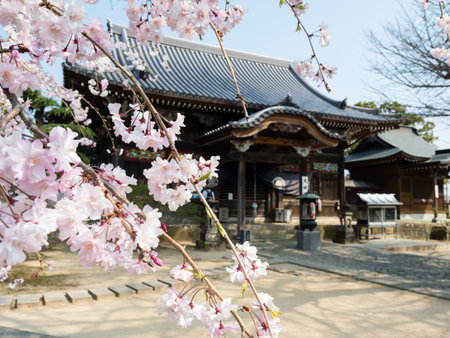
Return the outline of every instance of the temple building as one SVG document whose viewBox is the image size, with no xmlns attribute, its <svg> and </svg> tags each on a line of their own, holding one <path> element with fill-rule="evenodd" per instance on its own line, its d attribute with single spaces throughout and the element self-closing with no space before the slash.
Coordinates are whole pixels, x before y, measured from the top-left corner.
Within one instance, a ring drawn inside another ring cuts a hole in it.
<svg viewBox="0 0 450 338">
<path fill-rule="evenodd" d="M 204 156 L 221 155 L 221 163 L 218 182 L 210 185 L 216 196 L 220 219 L 225 222 L 234 222 L 242 226 L 251 221 L 288 221 L 299 216 L 299 203 L 296 198 L 304 188 L 321 197 L 322 210 L 320 215 L 335 216 L 337 202 L 345 203 L 344 172 L 344 150 L 352 142 L 396 127 L 399 121 L 377 114 L 377 110 L 350 106 L 345 102 L 331 99 L 319 92 L 294 72 L 289 61 L 232 50 L 226 51 L 234 68 L 242 95 L 248 105 L 249 119 L 245 119 L 240 101 L 236 97 L 236 90 L 220 48 L 165 36 L 161 44 L 138 44 L 127 28 L 108 22 L 109 29 L 113 42 L 122 42 L 139 53 L 144 63 L 145 70 L 138 70 L 119 48 L 112 53 L 119 62 L 134 74 L 159 112 L 168 119 L 172 119 L 177 112 L 184 114 L 186 127 L 176 145 L 181 152 Z M 106 105 L 111 102 L 121 102 L 125 111 L 133 96 L 123 86 L 124 76 L 118 72 L 101 74 L 110 82 L 111 95 L 105 98 L 93 97 L 87 89 L 87 81 L 95 75 L 77 64 L 64 63 L 64 78 L 66 87 L 79 90 L 98 106 L 103 106 L 100 112 L 106 116 Z M 143 152 L 135 148 L 123 145 L 124 153 L 119 162 L 131 174 L 139 175 L 155 156 L 169 156 L 168 152 Z"/>
<path fill-rule="evenodd" d="M 439 216 L 445 218 L 444 203 L 444 179 L 449 178 L 450 162 L 450 149 L 438 151 L 436 146 L 425 141 L 414 128 L 408 127 L 399 127 L 401 128 L 381 133 L 365 139 L 348 155 L 345 161 L 345 167 L 349 170 L 352 181 L 357 183 L 350 186 L 347 195 L 347 201 L 352 204 L 356 199 L 356 192 L 380 192 L 393 193 L 403 205 L 399 207 L 401 219 L 435 219 Z"/>
</svg>

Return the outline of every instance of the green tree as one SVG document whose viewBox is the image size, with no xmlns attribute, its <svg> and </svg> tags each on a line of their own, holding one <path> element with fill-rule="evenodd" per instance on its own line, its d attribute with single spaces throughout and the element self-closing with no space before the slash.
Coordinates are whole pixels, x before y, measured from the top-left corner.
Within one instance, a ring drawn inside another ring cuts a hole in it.
<svg viewBox="0 0 450 338">
<path fill-rule="evenodd" d="M 382 103 L 378 106 L 375 102 L 371 101 L 360 101 L 354 105 L 357 106 L 367 108 L 372 108 L 379 109 L 380 114 L 394 117 L 400 120 L 402 125 L 409 126 L 416 128 L 420 136 L 426 141 L 431 143 L 438 138 L 433 134 L 435 123 L 426 120 L 420 115 L 408 112 L 406 106 L 401 104 L 396 101 L 386 101 Z"/>
</svg>

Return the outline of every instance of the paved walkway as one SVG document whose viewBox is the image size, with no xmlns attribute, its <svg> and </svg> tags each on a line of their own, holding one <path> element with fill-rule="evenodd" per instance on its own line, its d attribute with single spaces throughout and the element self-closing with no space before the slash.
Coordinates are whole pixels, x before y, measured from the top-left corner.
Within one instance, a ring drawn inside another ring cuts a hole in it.
<svg viewBox="0 0 450 338">
<path fill-rule="evenodd" d="M 405 240 L 375 240 L 363 244 L 345 245 L 326 242 L 322 242 L 320 250 L 306 251 L 296 249 L 296 241 L 290 241 L 262 243 L 258 246 L 261 254 L 281 260 L 303 266 L 335 273 L 385 285 L 438 297 L 450 300 L 450 251 L 448 251 L 448 245 L 434 242 L 411 241 Z M 425 255 L 410 254 L 418 249 L 423 250 L 427 248 L 434 249 L 433 254 L 438 253 L 437 257 Z M 402 249 L 411 251 L 407 252 L 397 252 Z"/>
</svg>

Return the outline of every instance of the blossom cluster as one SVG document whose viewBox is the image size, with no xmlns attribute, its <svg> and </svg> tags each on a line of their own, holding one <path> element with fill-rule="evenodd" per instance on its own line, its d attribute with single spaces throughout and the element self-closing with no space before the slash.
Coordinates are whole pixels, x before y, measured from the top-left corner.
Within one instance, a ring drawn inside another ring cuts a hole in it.
<svg viewBox="0 0 450 338">
<path fill-rule="evenodd" d="M 108 49 L 113 46 L 106 31 L 98 19 L 91 20 L 87 23 L 82 22 L 86 19 L 86 10 L 75 2 L 70 4 L 62 0 L 56 0 L 46 4 L 39 0 L 25 0 L 21 1 L 5 0 L 0 2 L 0 25 L 5 27 L 5 33 L 10 35 L 2 45 L 3 48 L 9 48 L 14 56 L 18 57 L 14 50 L 26 51 L 30 59 L 29 65 L 38 64 L 42 61 L 52 63 L 59 58 L 66 59 L 71 62 L 82 62 L 95 59 L 102 55 L 83 34 L 87 32 L 96 42 Z M 14 72 L 20 75 L 21 68 L 11 67 Z M 3 66 L 8 63 L 2 62 Z"/>
<path fill-rule="evenodd" d="M 237 257 L 233 254 L 232 259 L 233 257 L 234 265 L 231 267 L 227 267 L 226 269 L 230 274 L 231 282 L 245 282 L 246 278 L 244 273 L 244 269 L 247 274 L 252 281 L 254 281 L 259 277 L 267 274 L 267 268 L 269 263 L 261 261 L 257 256 L 257 247 L 251 246 L 249 242 L 245 242 L 242 244 L 237 244 L 236 249 L 239 255 L 239 257 L 242 263 L 242 267 L 239 263 Z"/>
<path fill-rule="evenodd" d="M 126 125 L 121 112 L 121 104 L 117 103 L 110 103 L 108 107 L 113 124 L 113 129 L 116 136 L 121 138 L 124 143 L 134 143 L 139 149 L 146 150 L 150 148 L 155 152 L 163 149 L 169 147 L 169 140 L 166 134 L 157 127 L 156 123 L 152 120 L 150 112 L 146 111 L 142 112 L 139 104 L 129 104 L 132 111 L 131 121 L 130 125 Z M 178 114 L 176 120 L 171 122 L 169 127 L 167 128 L 170 138 L 174 141 L 176 141 L 176 136 L 180 134 L 181 129 L 184 125 L 184 117 L 182 114 Z"/>
<path fill-rule="evenodd" d="M 448 14 L 444 14 L 443 16 L 436 19 L 436 22 L 437 26 L 443 30 L 447 37 L 447 41 L 445 42 L 450 42 L 450 17 Z M 448 65 L 450 66 L 450 49 L 443 46 L 442 47 L 433 49 L 431 51 L 432 56 L 436 58 L 437 59 L 445 59 Z"/>
<path fill-rule="evenodd" d="M 144 176 L 147 178 L 147 182 L 150 193 L 155 199 L 163 204 L 167 204 L 170 210 L 174 211 L 179 207 L 190 201 L 192 195 L 196 190 L 193 184 L 194 182 L 201 191 L 207 183 L 206 179 L 216 175 L 219 157 L 215 156 L 211 157 L 209 161 L 205 161 L 201 156 L 199 160 L 195 160 L 191 155 L 183 155 L 179 161 L 173 159 L 169 160 L 158 157 L 155 161 L 153 161 L 150 168 L 143 171 Z"/>
<path fill-rule="evenodd" d="M 320 82 L 324 81 L 326 84 L 324 76 L 331 79 L 333 75 L 337 73 L 337 67 L 331 66 L 324 64 L 319 64 L 319 70 L 315 71 L 313 66 L 311 60 L 303 61 L 297 60 L 291 63 L 292 69 L 296 72 L 298 76 L 302 77 L 311 78 L 315 81 Z"/>
<path fill-rule="evenodd" d="M 177 325 L 185 328 L 192 324 L 194 319 L 200 320 L 201 322 L 208 331 L 210 337 L 221 337 L 230 332 L 235 332 L 239 330 L 239 326 L 235 323 L 229 321 L 232 315 L 231 312 L 238 309 L 237 305 L 231 303 L 231 299 L 228 298 L 214 304 L 196 304 L 193 299 L 196 296 L 191 296 L 189 292 L 180 292 L 174 287 L 170 287 L 167 294 L 157 301 L 156 305 L 158 310 L 158 316 L 166 312 L 170 320 L 177 320 Z"/>
<path fill-rule="evenodd" d="M 72 251 L 77 251 L 83 265 L 87 266 L 101 264 L 107 269 L 123 266 L 130 273 L 142 273 L 162 263 L 153 249 L 157 248 L 162 230 L 160 219 L 162 213 L 146 205 L 142 210 L 132 203 L 119 206 L 112 196 L 108 198 L 103 189 L 84 174 L 83 170 L 78 166 L 80 159 L 76 152 L 78 145 L 77 134 L 68 129 L 56 127 L 51 130 L 48 139 L 36 139 L 18 132 L 0 138 L 0 155 L 4 159 L 0 164 L 0 184 L 9 199 L 0 203 L 0 235 L 2 239 L 0 243 L 0 266 L 12 266 L 24 261 L 27 253 L 38 253 L 47 243 L 48 234 L 58 229 L 60 240 L 66 240 Z M 125 195 L 131 191 L 130 185 L 136 184 L 136 180 L 126 175 L 123 169 L 103 164 L 97 170 L 97 175 L 119 192 Z M 134 258 L 136 250 L 140 254 L 138 258 Z M 137 216 L 144 213 L 145 218 Z"/>
<path fill-rule="evenodd" d="M 242 310 L 247 312 L 252 318 L 255 328 L 256 337 L 278 337 L 281 330 L 279 308 L 274 305 L 272 297 L 265 293 L 258 293 L 259 302 L 255 297 L 248 305 L 240 308 L 229 298 L 219 301 L 215 299 L 214 295 L 208 296 L 208 303 L 203 302 L 199 304 L 195 302 L 195 298 L 199 295 L 199 291 L 204 291 L 202 287 L 192 287 L 185 291 L 186 288 L 180 291 L 174 287 L 170 287 L 167 291 L 156 303 L 158 315 L 167 314 L 168 319 L 177 321 L 177 325 L 186 328 L 191 325 L 194 320 L 199 320 L 208 331 L 210 337 L 222 337 L 229 333 L 233 333 L 239 330 L 239 326 L 235 323 L 229 321 L 232 315 L 232 311 Z M 264 312 L 266 313 L 268 320 L 266 321 Z"/>
<path fill-rule="evenodd" d="M 307 11 L 309 7 L 309 4 L 302 0 L 290 0 L 289 3 L 297 15 L 305 14 Z"/>
<path fill-rule="evenodd" d="M 436 25 L 441 29 L 442 29 L 445 34 L 446 38 L 444 44 L 440 47 L 431 49 L 430 53 L 434 58 L 439 59 L 444 59 L 448 66 L 450 66 L 450 49 L 445 47 L 445 43 L 446 44 L 450 43 L 450 15 L 442 13 L 441 17 L 436 18 Z M 429 4 L 429 0 L 418 0 L 421 5 L 422 5 L 424 9 L 427 9 Z M 445 2 L 442 0 L 436 0 L 441 7 L 441 8 L 445 8 Z"/>
<path fill-rule="evenodd" d="M 227 0 L 225 8 L 221 8 L 218 0 L 207 0 L 203 1 L 185 0 L 162 0 L 149 2 L 145 0 L 127 0 L 127 6 L 125 10 L 128 16 L 130 28 L 140 43 L 145 43 L 149 40 L 157 43 L 161 41 L 162 35 L 162 29 L 167 26 L 172 30 L 176 32 L 183 38 L 192 39 L 196 36 L 200 36 L 204 35 L 210 22 L 223 34 L 229 31 L 237 24 L 241 22 L 242 18 L 246 11 L 239 5 L 230 5 Z"/>
<path fill-rule="evenodd" d="M 258 297 L 263 305 L 263 309 L 255 297 L 251 304 L 251 308 L 254 314 L 257 318 L 256 324 L 257 328 L 257 333 L 256 331 L 258 337 L 271 337 L 269 327 L 266 323 L 264 319 L 264 312 L 268 313 L 269 323 L 270 327 L 272 331 L 274 337 L 278 337 L 278 336 L 281 331 L 280 319 L 279 317 L 281 314 L 278 307 L 273 304 L 273 299 L 270 295 L 265 293 L 259 292 Z"/>
<path fill-rule="evenodd" d="M 88 88 L 91 93 L 96 96 L 105 97 L 110 93 L 107 89 L 109 83 L 107 79 L 102 79 L 99 83 L 94 79 L 90 79 L 88 82 Z"/>
</svg>

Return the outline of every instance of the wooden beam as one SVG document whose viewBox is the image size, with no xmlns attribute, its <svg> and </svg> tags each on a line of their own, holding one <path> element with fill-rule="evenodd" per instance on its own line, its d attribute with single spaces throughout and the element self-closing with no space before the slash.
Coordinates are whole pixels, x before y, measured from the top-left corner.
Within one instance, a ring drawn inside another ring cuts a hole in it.
<svg viewBox="0 0 450 338">
<path fill-rule="evenodd" d="M 265 163 L 284 164 L 298 164 L 300 156 L 294 152 L 290 153 L 257 152 L 256 152 L 245 152 L 245 160 L 249 162 Z M 240 161 L 240 153 L 236 151 L 232 151 L 227 154 L 228 156 L 224 154 L 222 162 L 231 160 L 232 161 Z"/>
<path fill-rule="evenodd" d="M 237 138 L 244 138 L 251 137 L 255 135 L 268 128 L 271 124 L 278 123 L 283 123 L 295 125 L 299 126 L 304 127 L 311 136 L 315 139 L 327 146 L 334 147 L 338 145 L 339 141 L 326 135 L 310 120 L 306 117 L 295 116 L 285 115 L 278 115 L 274 116 L 270 116 L 265 120 L 254 127 L 241 129 L 235 129 L 231 131 L 232 135 Z"/>
<path fill-rule="evenodd" d="M 311 138 L 303 140 L 288 138 L 284 138 L 265 136 L 259 136 L 259 135 L 250 140 L 255 144 L 259 144 L 274 145 L 292 147 L 296 146 L 301 147 L 309 147 L 313 146 L 317 144 L 317 141 L 313 138 Z"/>
</svg>

